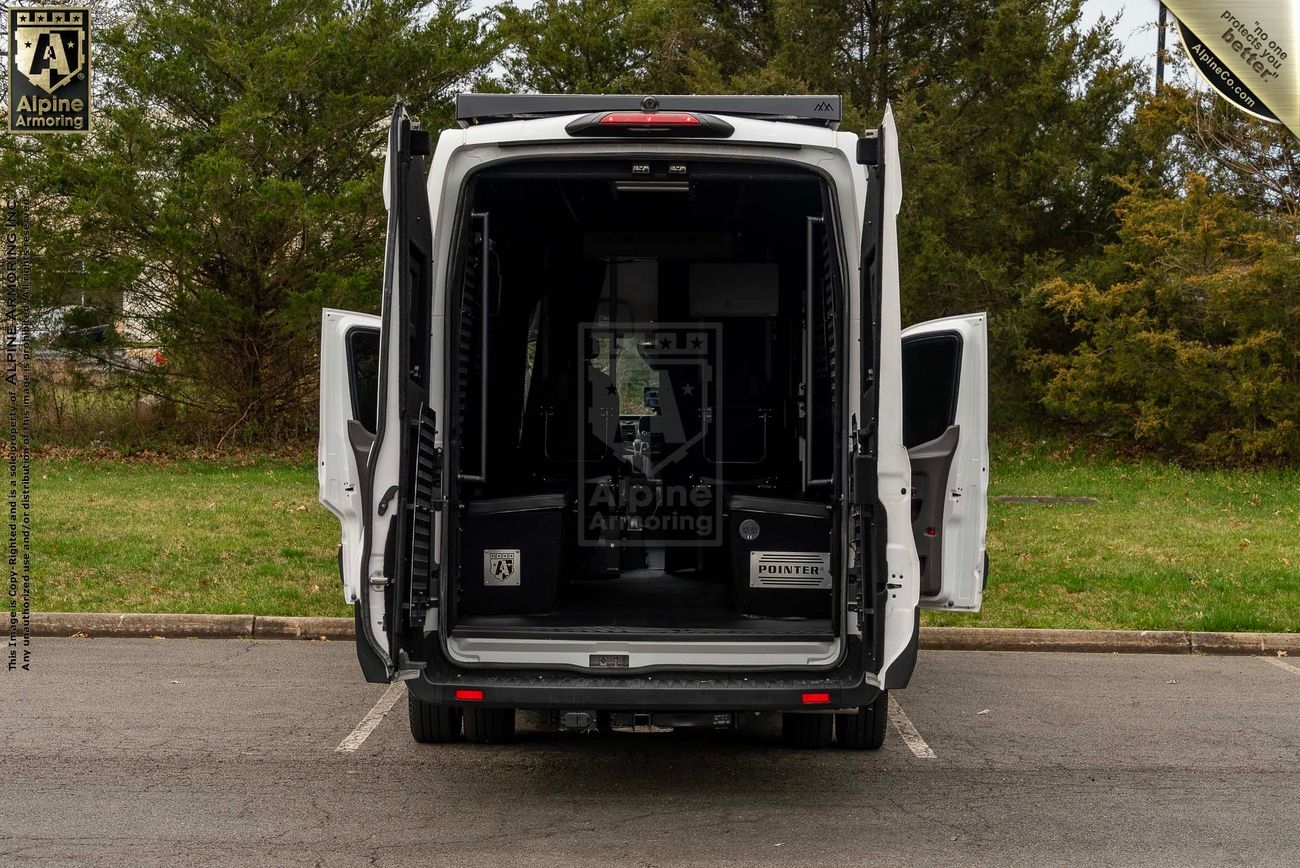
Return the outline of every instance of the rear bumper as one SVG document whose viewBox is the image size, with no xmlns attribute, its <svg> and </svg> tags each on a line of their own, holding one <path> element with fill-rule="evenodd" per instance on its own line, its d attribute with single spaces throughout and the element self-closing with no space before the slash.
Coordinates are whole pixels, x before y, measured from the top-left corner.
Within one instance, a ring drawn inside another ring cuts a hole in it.
<svg viewBox="0 0 1300 868">
<path fill-rule="evenodd" d="M 866 681 L 860 642 L 854 637 L 840 666 L 829 672 L 801 674 L 797 672 L 768 673 L 663 671 L 643 674 L 590 674 L 551 670 L 469 670 L 452 667 L 443 659 L 427 666 L 420 676 L 408 682 L 409 689 L 417 698 L 433 704 L 537 709 L 655 711 L 745 711 L 855 708 L 870 703 L 880 689 Z M 457 691 L 481 691 L 482 700 L 467 701 L 457 698 Z M 804 701 L 804 694 L 825 694 L 825 700 L 811 704 Z"/>
</svg>

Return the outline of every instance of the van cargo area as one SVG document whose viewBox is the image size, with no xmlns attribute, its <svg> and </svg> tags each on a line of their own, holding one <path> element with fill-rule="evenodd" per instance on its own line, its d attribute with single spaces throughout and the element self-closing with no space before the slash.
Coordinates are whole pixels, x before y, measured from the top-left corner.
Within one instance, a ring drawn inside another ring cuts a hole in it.
<svg viewBox="0 0 1300 868">
<path fill-rule="evenodd" d="M 842 540 L 840 437 L 844 254 L 835 244 L 834 209 L 825 180 L 810 170 L 775 163 L 622 158 L 515 162 L 480 170 L 468 179 L 455 225 L 445 334 L 448 462 L 448 623 L 455 638 L 590 638 L 808 641 L 829 639 L 840 630 Z"/>
</svg>

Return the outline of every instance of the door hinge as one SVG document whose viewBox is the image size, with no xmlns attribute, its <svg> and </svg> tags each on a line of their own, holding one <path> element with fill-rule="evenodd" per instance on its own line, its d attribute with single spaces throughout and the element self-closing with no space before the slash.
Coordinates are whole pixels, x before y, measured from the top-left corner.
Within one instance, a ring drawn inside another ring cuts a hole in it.
<svg viewBox="0 0 1300 868">
<path fill-rule="evenodd" d="M 859 428 L 854 432 L 858 455 L 869 458 L 874 458 L 876 445 L 875 439 L 876 425 L 874 421 L 870 421 L 864 426 Z"/>
<path fill-rule="evenodd" d="M 858 626 L 861 633 L 865 626 L 867 610 L 865 603 L 861 578 L 863 568 L 859 565 L 846 570 L 847 586 L 847 606 L 850 612 L 856 613 Z"/>
<path fill-rule="evenodd" d="M 426 614 L 437 606 L 437 595 L 426 596 L 421 593 L 415 596 L 410 605 L 409 611 L 410 623 L 415 625 L 424 624 Z M 436 578 L 437 571 L 435 567 L 431 578 Z"/>
</svg>

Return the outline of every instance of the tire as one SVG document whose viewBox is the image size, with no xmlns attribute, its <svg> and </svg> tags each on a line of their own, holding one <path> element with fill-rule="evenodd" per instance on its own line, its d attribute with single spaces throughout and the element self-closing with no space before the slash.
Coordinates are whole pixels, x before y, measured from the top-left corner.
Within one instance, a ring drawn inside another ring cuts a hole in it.
<svg viewBox="0 0 1300 868">
<path fill-rule="evenodd" d="M 408 691 L 408 704 L 410 729 L 413 737 L 418 743 L 444 743 L 458 740 L 461 735 L 462 714 L 460 708 L 432 704 L 419 699 Z"/>
<path fill-rule="evenodd" d="M 837 745 L 842 748 L 856 750 L 879 750 L 885 741 L 888 721 L 888 691 L 881 690 L 871 704 L 860 708 L 856 713 L 834 714 Z"/>
<path fill-rule="evenodd" d="M 832 743 L 834 714 L 783 713 L 782 718 L 782 737 L 787 746 L 799 749 L 818 749 L 827 747 Z"/>
<path fill-rule="evenodd" d="M 466 739 L 473 743 L 492 744 L 510 742 L 515 734 L 515 710 L 477 707 L 464 708 L 464 728 Z"/>
</svg>

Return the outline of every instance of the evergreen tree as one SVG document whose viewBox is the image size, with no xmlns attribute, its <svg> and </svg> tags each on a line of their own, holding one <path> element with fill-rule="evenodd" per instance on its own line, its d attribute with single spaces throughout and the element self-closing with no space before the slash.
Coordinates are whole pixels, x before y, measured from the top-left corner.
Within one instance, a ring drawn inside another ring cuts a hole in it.
<svg viewBox="0 0 1300 868">
<path fill-rule="evenodd" d="M 1022 407 L 1032 401 L 1014 361 L 1024 342 L 1019 299 L 1038 279 L 1098 251 L 1114 233 L 1113 205 L 1123 191 L 1110 179 L 1131 171 L 1135 158 L 1126 143 L 1141 70 L 1124 61 L 1110 22 L 1084 23 L 1081 0 L 747 0 L 737 3 L 708 0 L 543 0 L 525 12 L 503 6 L 506 26 L 501 34 L 516 52 L 507 82 L 511 88 L 646 92 L 832 92 L 845 96 L 845 127 L 860 130 L 878 123 L 887 101 L 892 101 L 900 129 L 904 200 L 899 230 L 904 318 L 909 321 L 981 309 L 993 312 L 995 397 Z"/>
<path fill-rule="evenodd" d="M 104 299 L 122 293 L 132 326 L 162 346 L 168 365 L 142 373 L 129 357 L 116 359 L 129 376 L 151 378 L 147 387 L 191 409 L 191 417 L 224 434 L 241 430 L 259 436 L 309 432 L 313 420 L 315 349 L 322 305 L 376 309 L 382 270 L 385 217 L 381 194 L 382 152 L 393 101 L 400 96 L 435 130 L 449 120 L 448 96 L 489 63 L 495 51 L 478 17 L 467 15 L 462 0 L 427 5 L 421 0 L 129 0 L 124 24 L 98 31 L 97 72 L 108 92 L 96 111 L 94 134 L 83 139 L 46 137 L 26 161 L 32 187 L 54 195 L 42 222 L 52 233 L 41 269 L 63 276 L 63 287 Z"/>
<path fill-rule="evenodd" d="M 1250 198 L 1215 191 L 1205 177 L 1190 173 L 1181 190 L 1131 184 L 1117 209 L 1122 220 L 1117 241 L 1093 261 L 1082 264 L 1070 276 L 1047 279 L 1036 288 L 1033 299 L 1069 328 L 1074 341 L 1067 351 L 1045 351 L 1031 355 L 1031 366 L 1042 378 L 1045 407 L 1094 431 L 1189 460 L 1235 464 L 1300 458 L 1300 272 L 1295 267 L 1294 240 L 1282 222 L 1255 214 Z"/>
</svg>

